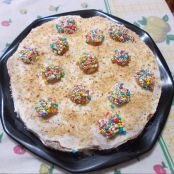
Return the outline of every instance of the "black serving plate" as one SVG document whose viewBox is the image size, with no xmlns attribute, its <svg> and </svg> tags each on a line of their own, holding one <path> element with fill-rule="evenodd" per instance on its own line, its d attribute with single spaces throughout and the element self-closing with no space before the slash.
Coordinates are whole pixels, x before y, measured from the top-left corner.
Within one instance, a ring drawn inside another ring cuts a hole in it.
<svg viewBox="0 0 174 174">
<path fill-rule="evenodd" d="M 157 140 L 163 128 L 169 113 L 174 93 L 174 88 L 171 74 L 167 65 L 162 55 L 154 42 L 148 33 L 137 27 L 119 18 L 105 13 L 97 10 L 85 10 L 81 11 L 77 11 L 64 13 L 46 17 L 36 20 L 27 27 L 14 41 L 5 52 L 2 56 L 0 62 L 0 111 L 2 124 L 5 131 L 8 135 L 26 148 L 30 151 L 42 158 L 53 163 L 58 166 L 68 171 L 73 172 L 79 173 L 91 171 L 104 168 L 124 162 L 133 159 L 150 150 L 153 146 Z M 162 82 L 162 94 L 155 115 L 146 126 L 143 132 L 139 137 L 134 140 L 128 142 L 114 150 L 105 152 L 94 151 L 91 155 L 85 155 L 81 153 L 74 154 L 53 150 L 48 148 L 44 146 L 40 140 L 32 133 L 28 131 L 25 127 L 23 123 L 20 119 L 16 117 L 16 113 L 14 113 L 14 108 L 13 101 L 11 97 L 10 87 L 9 82 L 9 75 L 8 75 L 6 63 L 8 59 L 16 50 L 20 42 L 27 36 L 31 29 L 36 27 L 44 23 L 65 15 L 79 15 L 84 18 L 96 16 L 101 16 L 118 23 L 124 24 L 128 28 L 133 31 L 137 33 L 141 38 L 150 48 L 154 54 L 157 60 L 159 66 Z"/>
</svg>

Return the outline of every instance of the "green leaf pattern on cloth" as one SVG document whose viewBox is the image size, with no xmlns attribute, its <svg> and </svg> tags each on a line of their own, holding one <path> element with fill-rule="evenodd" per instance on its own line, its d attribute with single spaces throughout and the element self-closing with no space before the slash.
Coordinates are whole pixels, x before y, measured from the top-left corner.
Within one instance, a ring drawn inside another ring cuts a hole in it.
<svg viewBox="0 0 174 174">
<path fill-rule="evenodd" d="M 166 43 L 169 44 L 170 44 L 170 41 L 174 41 L 174 35 L 170 34 L 166 36 Z"/>
<path fill-rule="evenodd" d="M 21 9 L 19 10 L 20 14 L 24 15 L 27 14 L 27 9 Z"/>
<path fill-rule="evenodd" d="M 4 49 L 3 48 L 2 53 L 6 51 L 6 50 L 10 45 L 10 43 L 6 43 Z"/>
<path fill-rule="evenodd" d="M 140 28 L 140 24 L 136 22 L 133 23 L 133 24 Z"/>
<path fill-rule="evenodd" d="M 169 18 L 168 15 L 164 15 L 163 18 L 164 21 L 167 22 L 168 22 Z"/>
<path fill-rule="evenodd" d="M 59 8 L 59 6 L 49 5 L 48 9 L 50 10 L 48 11 L 53 11 L 57 12 Z"/>
<path fill-rule="evenodd" d="M 39 15 L 37 15 L 36 19 L 39 19 L 43 17 Z"/>
<path fill-rule="evenodd" d="M 0 133 L 0 144 L 2 141 L 3 133 L 4 132 Z"/>
<path fill-rule="evenodd" d="M 163 168 L 167 168 L 166 163 L 165 165 L 164 161 L 161 162 Z"/>
<path fill-rule="evenodd" d="M 114 174 L 122 174 L 121 170 L 119 169 L 115 169 L 114 172 Z"/>
<path fill-rule="evenodd" d="M 137 21 L 142 25 L 146 25 L 147 24 L 147 20 L 146 17 L 142 16 L 142 19 Z"/>
<path fill-rule="evenodd" d="M 81 3 L 81 7 L 84 8 L 88 8 L 88 4 L 86 2 L 82 2 L 84 3 Z"/>
</svg>

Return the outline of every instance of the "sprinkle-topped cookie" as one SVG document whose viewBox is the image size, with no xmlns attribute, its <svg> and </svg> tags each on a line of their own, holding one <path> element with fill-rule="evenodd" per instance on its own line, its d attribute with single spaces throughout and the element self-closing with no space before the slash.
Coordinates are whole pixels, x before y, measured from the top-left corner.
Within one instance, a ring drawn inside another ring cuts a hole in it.
<svg viewBox="0 0 174 174">
<path fill-rule="evenodd" d="M 62 69 L 59 65 L 55 65 L 51 64 L 47 66 L 42 66 L 41 70 L 43 79 L 44 79 L 46 83 L 53 83 L 59 81 L 63 76 L 64 78 L 64 73 Z"/>
<path fill-rule="evenodd" d="M 154 74 L 147 69 L 143 69 L 145 68 L 142 69 L 138 71 L 136 71 L 134 75 L 139 85 L 146 90 L 148 90 L 153 91 L 155 83 L 155 79 Z"/>
<path fill-rule="evenodd" d="M 129 102 L 130 100 L 131 93 L 130 93 L 129 89 L 123 87 L 124 84 L 123 83 L 119 83 L 115 85 L 114 89 L 111 93 L 109 97 L 108 95 L 108 98 L 112 104 L 119 106 L 123 105 L 124 104 Z"/>
<path fill-rule="evenodd" d="M 104 35 L 102 31 L 99 29 L 95 29 L 93 30 L 92 30 L 85 35 L 86 40 L 86 44 L 87 43 L 91 45 L 97 46 L 101 45 L 104 39 Z"/>
<path fill-rule="evenodd" d="M 50 48 L 51 48 L 55 55 L 63 55 L 68 49 L 69 48 L 67 40 L 65 37 L 58 36 L 57 40 L 56 38 L 52 39 L 52 43 L 50 44 Z"/>
<path fill-rule="evenodd" d="M 96 57 L 91 55 L 90 53 L 84 52 L 82 56 L 80 58 L 78 62 L 78 64 L 80 68 L 84 73 L 89 74 L 96 72 L 98 68 L 98 61 Z"/>
<path fill-rule="evenodd" d="M 91 99 L 91 96 L 89 94 L 89 90 L 86 90 L 84 86 L 81 84 L 79 84 L 75 86 L 74 87 L 70 93 L 69 96 L 70 96 L 70 100 L 75 103 L 80 105 L 84 105 L 88 104 Z"/>
<path fill-rule="evenodd" d="M 36 113 L 37 111 L 37 116 L 40 117 L 44 118 L 48 118 L 48 117 L 58 113 L 58 105 L 56 101 L 54 100 L 56 99 L 50 98 L 43 99 L 43 98 L 39 100 L 40 101 L 36 103 L 35 108 Z"/>
<path fill-rule="evenodd" d="M 18 51 L 18 59 L 22 60 L 24 63 L 30 64 L 34 63 L 37 59 L 39 55 L 37 49 L 35 48 L 31 48 L 26 46 L 22 46 L 24 47 Z"/>
<path fill-rule="evenodd" d="M 73 34 L 77 29 L 77 25 L 75 20 L 72 18 L 67 17 L 62 20 L 58 21 L 57 26 L 56 24 L 56 28 L 59 34 L 60 33 Z"/>
<path fill-rule="evenodd" d="M 99 120 L 99 129 L 101 134 L 105 137 L 109 139 L 111 139 L 115 137 L 115 136 L 120 134 L 121 135 L 125 135 L 126 133 L 126 131 L 124 127 L 124 122 L 123 120 L 117 112 L 116 114 L 114 114 L 108 118 L 103 119 Z"/>
<path fill-rule="evenodd" d="M 114 25 L 109 28 L 109 34 L 112 39 L 116 41 L 123 42 L 132 41 L 133 43 L 134 39 L 129 33 L 129 30 L 122 25 L 116 24 L 118 25 Z"/>
<path fill-rule="evenodd" d="M 128 64 L 128 63 L 130 60 L 130 56 L 128 51 L 126 50 L 121 50 L 115 49 L 114 53 L 115 51 L 115 53 L 111 60 L 114 65 L 114 63 L 118 63 L 118 64 L 123 66 Z"/>
</svg>

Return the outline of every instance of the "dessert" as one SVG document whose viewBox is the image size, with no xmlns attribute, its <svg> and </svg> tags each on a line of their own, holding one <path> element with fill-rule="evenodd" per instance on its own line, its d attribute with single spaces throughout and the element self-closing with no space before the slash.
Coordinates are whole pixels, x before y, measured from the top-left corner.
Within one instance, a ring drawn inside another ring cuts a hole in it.
<svg viewBox="0 0 174 174">
<path fill-rule="evenodd" d="M 37 59 L 39 55 L 37 50 L 36 48 L 32 48 L 25 46 L 23 46 L 18 52 L 18 59 L 22 60 L 23 62 L 27 64 L 31 64 L 35 62 Z"/>
<path fill-rule="evenodd" d="M 49 64 L 48 66 L 42 66 L 41 70 L 42 76 L 42 77 L 46 83 L 53 83 L 58 81 L 62 79 L 61 78 L 65 77 L 64 76 L 64 73 L 61 67 L 58 65 Z"/>
<path fill-rule="evenodd" d="M 102 31 L 99 29 L 96 29 L 92 30 L 85 35 L 86 41 L 86 43 L 92 45 L 97 46 L 101 45 L 104 39 L 103 31 Z"/>
<path fill-rule="evenodd" d="M 101 150 L 113 149 L 140 135 L 150 118 L 152 118 L 156 111 L 161 93 L 161 86 L 160 73 L 156 59 L 153 53 L 147 45 L 142 41 L 138 35 L 124 26 L 119 24 L 119 25 L 108 19 L 97 16 L 89 18 L 82 18 L 79 16 L 62 16 L 32 29 L 30 33 L 25 37 L 14 54 L 8 59 L 7 64 L 15 110 L 28 129 L 37 135 L 44 145 L 57 150 L 72 152 L 96 149 Z M 30 49 L 26 49 L 22 54 L 21 52 L 28 44 Z M 93 32 L 91 36 L 94 29 L 97 36 L 93 38 Z"/>
<path fill-rule="evenodd" d="M 67 51 L 69 46 L 68 45 L 67 39 L 64 37 L 58 36 L 58 38 L 53 38 L 51 43 L 50 46 L 50 47 L 55 55 L 62 55 Z"/>
<path fill-rule="evenodd" d="M 115 49 L 114 51 L 115 53 L 112 58 L 111 60 L 113 64 L 116 63 L 122 66 L 127 65 L 128 64 L 130 60 L 130 56 L 128 51 L 126 50 L 121 50 Z"/>
<path fill-rule="evenodd" d="M 87 74 L 91 74 L 97 71 L 98 67 L 98 58 L 97 60 L 96 56 L 92 56 L 90 53 L 84 52 L 80 58 L 79 59 L 78 64 L 80 68 L 83 72 Z"/>
</svg>

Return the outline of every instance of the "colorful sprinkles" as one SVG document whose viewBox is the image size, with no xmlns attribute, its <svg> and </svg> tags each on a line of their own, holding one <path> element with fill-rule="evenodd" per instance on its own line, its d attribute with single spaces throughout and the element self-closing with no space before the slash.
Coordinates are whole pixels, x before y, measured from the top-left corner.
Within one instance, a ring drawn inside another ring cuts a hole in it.
<svg viewBox="0 0 174 174">
<path fill-rule="evenodd" d="M 91 99 L 91 96 L 89 94 L 89 90 L 86 90 L 84 86 L 81 84 L 79 84 L 75 86 L 74 87 L 70 93 L 70 100 L 75 103 L 80 105 L 84 105 L 88 104 Z"/>
<path fill-rule="evenodd" d="M 90 53 L 84 52 L 82 56 L 82 58 L 81 56 L 78 62 L 78 64 L 81 70 L 85 73 L 90 74 L 96 72 L 98 68 L 98 61 L 96 57 L 91 55 Z"/>
<path fill-rule="evenodd" d="M 154 89 L 155 83 L 155 79 L 154 74 L 147 69 L 142 69 L 140 70 L 135 72 L 134 75 L 139 85 L 146 90 L 153 91 Z"/>
<path fill-rule="evenodd" d="M 59 65 L 55 65 L 51 64 L 47 66 L 42 66 L 41 70 L 43 79 L 44 79 L 46 83 L 53 83 L 59 81 L 63 76 L 64 78 L 64 73 L 62 69 Z"/>
<path fill-rule="evenodd" d="M 58 113 L 58 105 L 55 99 L 51 98 L 48 98 L 44 99 L 42 98 L 38 100 L 40 101 L 36 103 L 35 110 L 37 113 L 37 115 L 38 117 L 47 118 L 50 116 L 55 114 Z"/>
<path fill-rule="evenodd" d="M 18 59 L 22 60 L 24 63 L 30 64 L 34 63 L 37 59 L 39 55 L 37 49 L 35 48 L 30 48 L 26 46 L 22 46 L 24 47 L 20 50 L 19 49 L 18 55 Z"/>
<path fill-rule="evenodd" d="M 109 28 L 109 34 L 112 39 L 119 42 L 123 42 L 132 41 L 133 43 L 134 39 L 129 33 L 129 30 L 122 25 L 116 24 L 118 25 L 114 25 Z"/>
<path fill-rule="evenodd" d="M 96 46 L 100 45 L 103 41 L 105 37 L 104 36 L 103 32 L 99 29 L 96 29 L 92 30 L 85 35 L 86 41 L 86 43 Z"/>
<path fill-rule="evenodd" d="M 58 21 L 58 25 L 57 23 L 56 28 L 59 34 L 60 33 L 73 34 L 77 29 L 77 25 L 75 20 L 72 18 L 65 18 L 62 20 Z"/>
<path fill-rule="evenodd" d="M 109 139 L 111 139 L 115 137 L 117 135 L 125 135 L 126 133 L 126 131 L 124 127 L 124 121 L 117 112 L 116 114 L 114 114 L 108 118 L 99 120 L 99 129 L 101 134 L 105 137 Z"/>
<path fill-rule="evenodd" d="M 129 102 L 130 100 L 131 94 L 129 90 L 130 89 L 127 89 L 123 87 L 124 85 L 124 83 L 120 83 L 116 84 L 114 89 L 108 97 L 109 101 L 113 104 L 119 106 L 123 105 L 124 104 Z"/>
<path fill-rule="evenodd" d="M 65 37 L 58 36 L 57 40 L 56 38 L 52 39 L 52 44 L 51 42 L 50 47 L 55 55 L 63 55 L 68 49 L 69 48 L 67 40 Z"/>
<path fill-rule="evenodd" d="M 113 64 L 118 63 L 118 64 L 123 66 L 127 64 L 128 64 L 128 63 L 130 60 L 130 56 L 128 51 L 126 50 L 121 50 L 115 49 L 114 53 L 115 51 L 115 53 L 111 60 Z"/>
</svg>

